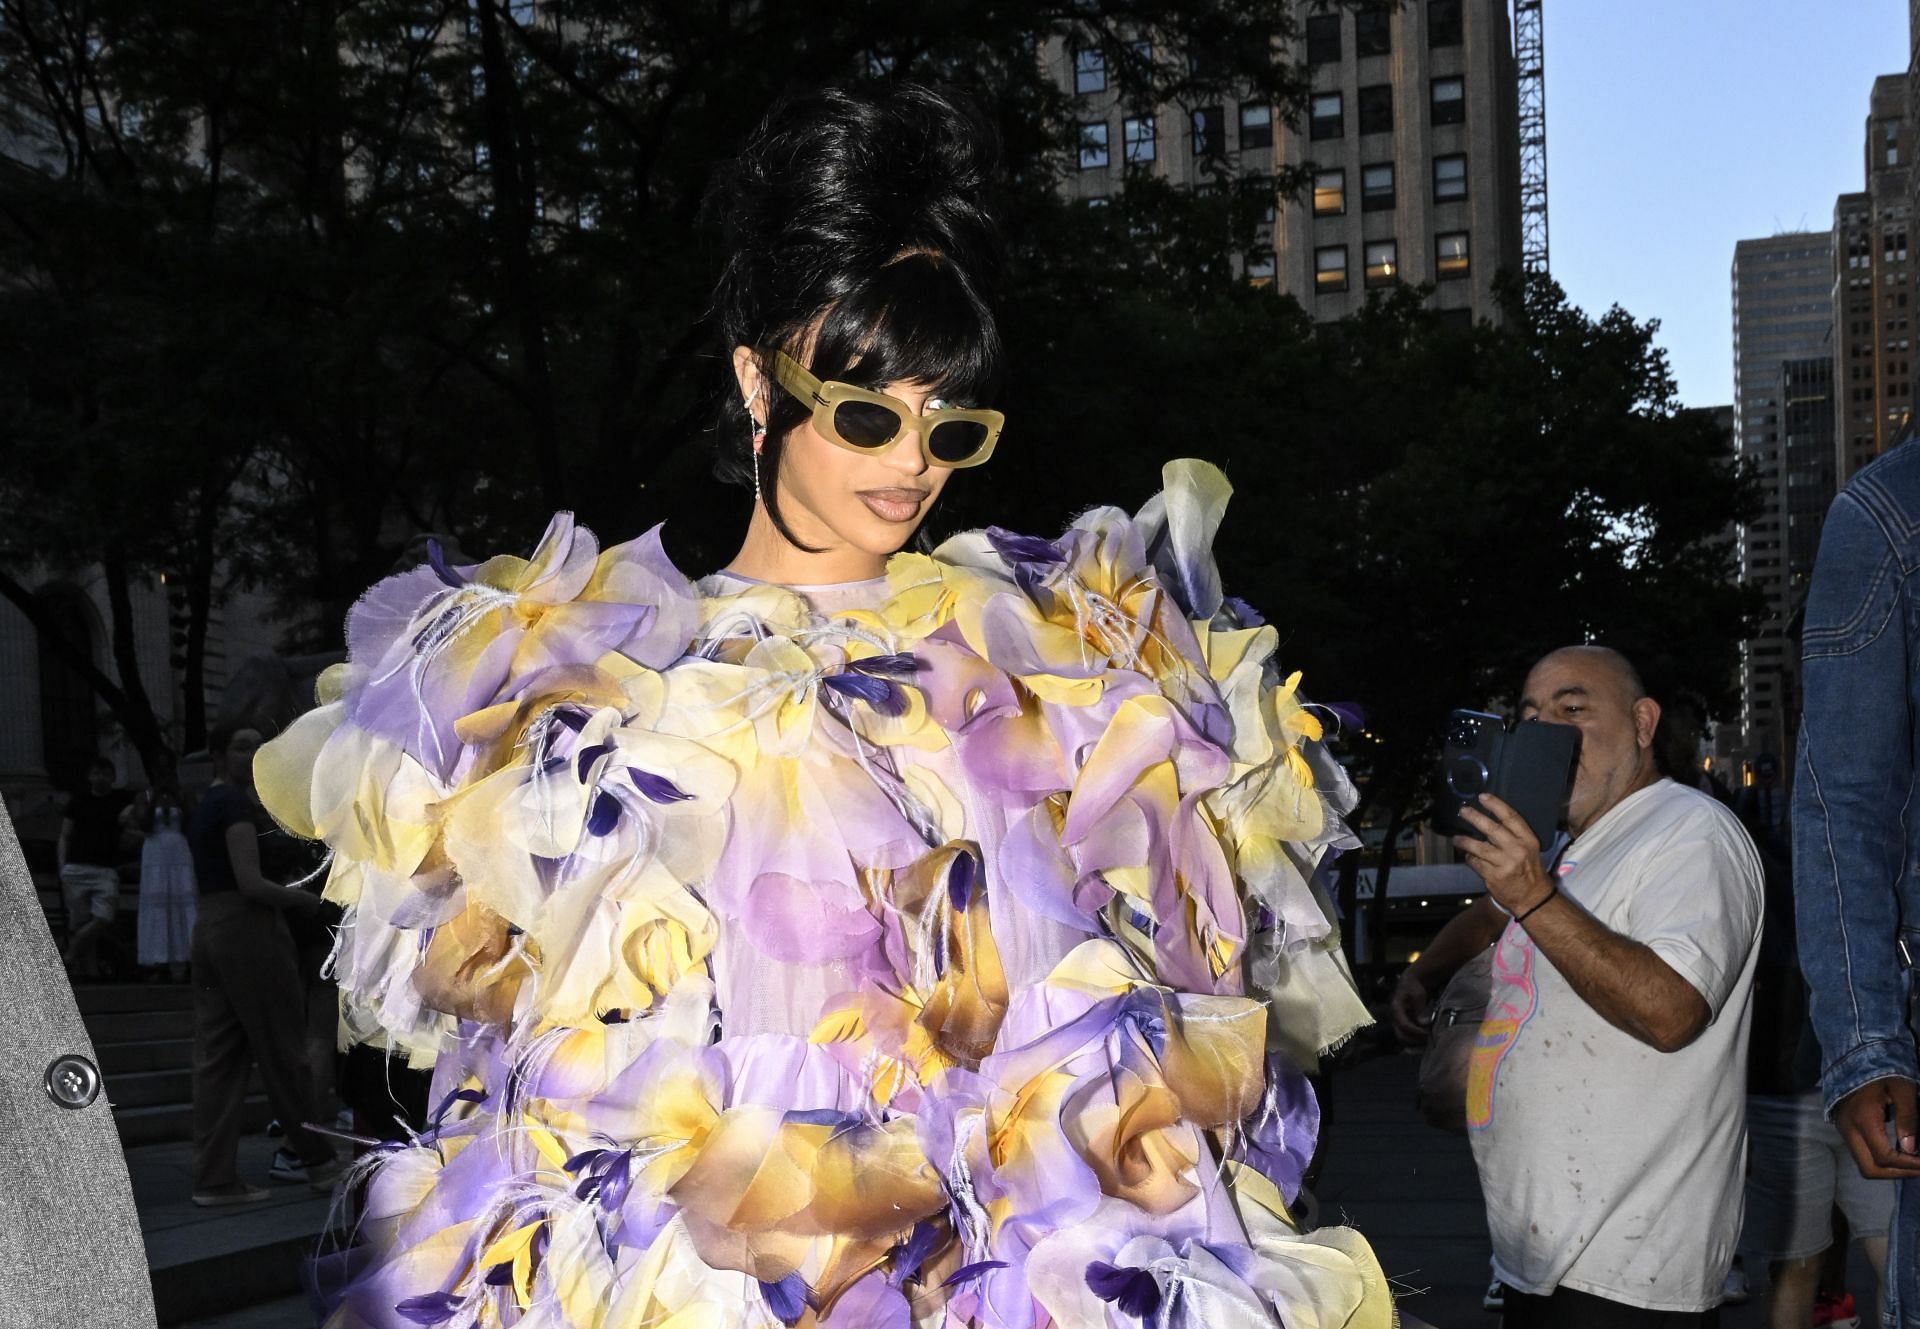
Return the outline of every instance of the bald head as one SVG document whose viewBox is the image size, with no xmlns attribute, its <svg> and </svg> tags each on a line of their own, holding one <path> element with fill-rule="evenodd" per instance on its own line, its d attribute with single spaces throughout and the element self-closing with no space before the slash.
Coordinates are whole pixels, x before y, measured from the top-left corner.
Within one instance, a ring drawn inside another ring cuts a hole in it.
<svg viewBox="0 0 1920 1329">
<path fill-rule="evenodd" d="M 1640 674 L 1628 658 L 1613 648 L 1600 645 L 1576 645 L 1556 649 L 1540 659 L 1529 672 L 1529 679 L 1551 663 L 1583 665 L 1582 673 L 1592 677 L 1596 671 L 1611 679 L 1622 691 L 1626 702 L 1631 703 L 1649 695 Z"/>
</svg>

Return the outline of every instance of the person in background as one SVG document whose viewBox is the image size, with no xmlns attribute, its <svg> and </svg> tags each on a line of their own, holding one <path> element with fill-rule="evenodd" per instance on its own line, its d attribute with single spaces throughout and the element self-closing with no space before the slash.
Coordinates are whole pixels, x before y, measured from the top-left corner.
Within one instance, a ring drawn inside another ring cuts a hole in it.
<svg viewBox="0 0 1920 1329">
<path fill-rule="evenodd" d="M 196 910 L 196 890 L 191 849 L 185 834 L 186 816 L 173 785 L 163 785 L 144 792 L 134 803 L 135 827 L 143 833 L 137 936 L 137 960 L 139 964 L 164 973 L 176 984 L 187 980 Z"/>
<path fill-rule="evenodd" d="M 101 937 L 108 931 L 117 913 L 120 883 L 117 869 L 126 845 L 121 816 L 131 801 L 131 794 L 114 788 L 115 769 L 105 757 L 95 757 L 88 766 L 87 788 L 72 795 L 63 813 L 56 849 L 59 876 L 67 915 L 68 941 L 63 959 L 71 977 L 89 981 L 100 976 L 98 950 Z"/>
<path fill-rule="evenodd" d="M 1803 714 L 1792 800 L 1793 866 L 1801 965 L 1811 993 L 1811 1022 L 1824 1058 L 1818 1086 L 1823 1104 L 1862 1177 L 1898 1181 L 1898 1198 L 1889 1231 L 1885 1325 L 1920 1327 L 1920 1141 L 1915 1082 L 1920 1082 L 1920 1041 L 1916 1038 L 1914 965 L 1920 950 L 1920 818 L 1914 807 L 1920 784 L 1920 604 L 1915 575 L 1920 566 L 1920 449 L 1908 444 L 1891 450 L 1861 470 L 1831 504 L 1806 600 L 1803 636 Z"/>
<path fill-rule="evenodd" d="M 238 1171 L 238 1145 L 249 1067 L 256 1064 L 272 1107 L 287 1136 L 269 1171 L 273 1179 L 329 1187 L 339 1168 L 329 1142 L 303 1125 L 312 1111 L 313 1092 L 304 1050 L 305 995 L 286 914 L 318 911 L 318 896 L 268 880 L 260 871 L 259 814 L 252 794 L 252 763 L 261 739 L 256 730 L 219 730 L 208 738 L 215 778 L 190 817 L 188 831 L 200 896 L 192 950 L 195 996 L 193 1202 L 204 1207 L 264 1201 L 269 1192 L 241 1181 Z"/>
</svg>

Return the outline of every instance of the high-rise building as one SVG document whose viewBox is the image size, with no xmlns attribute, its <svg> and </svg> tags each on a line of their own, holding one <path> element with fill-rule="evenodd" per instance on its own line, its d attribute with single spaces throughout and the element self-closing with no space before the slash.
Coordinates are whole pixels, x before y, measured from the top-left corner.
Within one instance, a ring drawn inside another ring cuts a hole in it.
<svg viewBox="0 0 1920 1329">
<path fill-rule="evenodd" d="M 1838 197 L 1833 226 L 1834 387 L 1838 401 L 1834 470 L 1841 485 L 1861 466 L 1905 437 L 1916 401 L 1913 365 L 1914 270 L 1908 258 L 1914 205 L 1909 161 L 1914 145 L 1907 78 L 1887 74 L 1875 80 L 1865 130 L 1865 189 Z"/>
<path fill-rule="evenodd" d="M 1734 435 L 1736 453 L 1766 494 L 1762 512 L 1736 532 L 1741 580 L 1765 593 L 1766 617 L 1755 636 L 1742 644 L 1740 754 L 1749 761 L 1768 755 L 1783 769 L 1792 738 L 1794 697 L 1797 693 L 1798 654 L 1789 632 L 1817 540 L 1818 521 L 1832 492 L 1830 459 L 1833 454 L 1833 238 L 1829 233 L 1805 232 L 1737 242 L 1732 270 L 1735 392 Z"/>
<path fill-rule="evenodd" d="M 1123 188 L 1129 171 L 1145 171 L 1187 186 L 1211 182 L 1208 161 L 1224 161 L 1233 177 L 1271 177 L 1278 167 L 1311 165 L 1311 189 L 1299 198 L 1276 199 L 1273 220 L 1244 261 L 1247 277 L 1293 294 L 1318 320 L 1334 320 L 1358 310 L 1370 290 L 1402 282 L 1435 284 L 1434 306 L 1468 317 L 1494 318 L 1493 276 L 1522 267 L 1517 77 L 1506 0 L 1415 0 L 1390 12 L 1305 11 L 1294 59 L 1311 78 L 1306 117 L 1286 127 L 1266 101 L 1243 99 L 1198 107 L 1158 105 L 1150 112 L 1130 109 L 1104 49 L 1056 41 L 1048 53 L 1058 76 L 1081 103 L 1079 148 L 1065 188 L 1077 199 L 1103 199 Z"/>
</svg>

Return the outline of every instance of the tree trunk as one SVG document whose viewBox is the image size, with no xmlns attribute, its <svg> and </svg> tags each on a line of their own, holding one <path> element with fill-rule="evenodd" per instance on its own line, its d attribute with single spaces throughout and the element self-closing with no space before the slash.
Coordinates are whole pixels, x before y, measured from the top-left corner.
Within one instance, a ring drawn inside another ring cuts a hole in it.
<svg viewBox="0 0 1920 1329">
<path fill-rule="evenodd" d="M 124 548 L 115 542 L 105 552 L 103 563 L 111 616 L 111 646 L 121 689 L 127 700 L 126 714 L 120 717 L 128 738 L 136 746 L 149 781 L 172 780 L 178 758 L 155 712 L 139 668 L 129 569 Z"/>
</svg>

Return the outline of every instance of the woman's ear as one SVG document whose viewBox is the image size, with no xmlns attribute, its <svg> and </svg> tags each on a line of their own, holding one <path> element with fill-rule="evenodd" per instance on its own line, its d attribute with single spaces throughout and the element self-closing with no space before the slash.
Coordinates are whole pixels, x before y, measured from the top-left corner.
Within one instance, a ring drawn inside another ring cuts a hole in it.
<svg viewBox="0 0 1920 1329">
<path fill-rule="evenodd" d="M 759 359 L 752 349 L 743 345 L 735 348 L 732 354 L 732 365 L 742 401 L 757 426 L 765 423 L 763 380 Z"/>
</svg>

